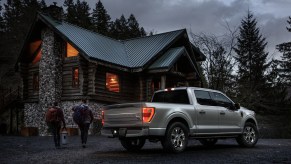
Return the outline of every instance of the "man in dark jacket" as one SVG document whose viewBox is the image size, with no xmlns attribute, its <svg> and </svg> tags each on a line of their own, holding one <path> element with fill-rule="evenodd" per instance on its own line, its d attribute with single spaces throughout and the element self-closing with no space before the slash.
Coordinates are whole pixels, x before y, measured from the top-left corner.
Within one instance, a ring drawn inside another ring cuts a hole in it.
<svg viewBox="0 0 291 164">
<path fill-rule="evenodd" d="M 64 115 L 62 109 L 59 107 L 57 102 L 54 102 L 52 106 L 52 107 L 49 108 L 46 114 L 46 121 L 49 127 L 51 128 L 53 135 L 55 146 L 57 149 L 60 148 L 60 133 L 62 122 L 63 124 L 63 128 L 66 128 L 65 120 L 64 119 Z"/>
<path fill-rule="evenodd" d="M 87 103 L 87 101 L 86 99 L 82 99 L 81 102 L 81 104 L 77 106 L 72 109 L 74 112 L 78 112 L 75 110 L 82 110 L 81 113 L 82 121 L 75 121 L 78 125 L 81 132 L 81 137 L 82 147 L 85 148 L 86 146 L 88 135 L 89 128 L 91 123 L 92 123 L 94 117 L 92 111 L 91 111 L 86 103 Z"/>
</svg>

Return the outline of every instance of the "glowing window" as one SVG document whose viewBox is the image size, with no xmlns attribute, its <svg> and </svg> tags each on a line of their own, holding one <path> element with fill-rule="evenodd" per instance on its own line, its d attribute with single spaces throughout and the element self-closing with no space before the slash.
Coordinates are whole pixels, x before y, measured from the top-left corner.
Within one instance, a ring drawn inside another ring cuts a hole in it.
<svg viewBox="0 0 291 164">
<path fill-rule="evenodd" d="M 33 59 L 32 64 L 35 64 L 39 62 L 41 58 L 41 46 L 40 48 L 41 44 L 41 40 L 39 40 L 34 42 L 33 42 L 29 44 L 29 54 L 31 57 L 35 56 Z"/>
<path fill-rule="evenodd" d="M 112 92 L 118 92 L 120 91 L 119 80 L 118 75 L 117 75 L 110 73 L 106 73 L 106 89 Z"/>
<path fill-rule="evenodd" d="M 32 87 L 33 85 L 33 91 L 39 91 L 39 74 L 37 73 L 33 73 L 33 82 Z"/>
<path fill-rule="evenodd" d="M 77 68 L 73 68 L 72 77 L 72 87 L 74 88 L 78 88 L 79 86 L 79 69 Z"/>
<path fill-rule="evenodd" d="M 67 44 L 67 52 L 66 57 L 71 57 L 78 56 L 79 52 L 71 45 L 68 43 Z"/>
</svg>

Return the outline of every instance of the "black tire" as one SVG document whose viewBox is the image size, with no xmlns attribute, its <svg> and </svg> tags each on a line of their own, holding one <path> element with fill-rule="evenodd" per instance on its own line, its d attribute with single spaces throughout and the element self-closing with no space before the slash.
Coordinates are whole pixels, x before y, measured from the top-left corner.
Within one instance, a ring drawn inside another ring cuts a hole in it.
<svg viewBox="0 0 291 164">
<path fill-rule="evenodd" d="M 121 138 L 120 141 L 122 145 L 126 150 L 131 151 L 138 151 L 143 147 L 145 143 L 145 139 L 143 138 Z"/>
<path fill-rule="evenodd" d="M 236 138 L 236 140 L 240 146 L 250 148 L 250 147 L 254 147 L 256 144 L 258 140 L 259 136 L 258 130 L 255 124 L 250 122 L 246 122 L 243 131 L 243 133 Z"/>
<path fill-rule="evenodd" d="M 188 133 L 189 135 L 188 129 L 183 123 L 179 122 L 175 122 L 171 124 L 167 129 L 165 137 L 163 138 L 161 142 L 162 142 L 163 149 L 168 152 L 179 153 L 183 151 L 184 151 L 187 146 L 188 142 Z"/>
<path fill-rule="evenodd" d="M 199 139 L 200 143 L 205 146 L 209 147 L 213 146 L 217 143 L 218 139 L 214 138 L 208 138 L 206 139 Z"/>
</svg>

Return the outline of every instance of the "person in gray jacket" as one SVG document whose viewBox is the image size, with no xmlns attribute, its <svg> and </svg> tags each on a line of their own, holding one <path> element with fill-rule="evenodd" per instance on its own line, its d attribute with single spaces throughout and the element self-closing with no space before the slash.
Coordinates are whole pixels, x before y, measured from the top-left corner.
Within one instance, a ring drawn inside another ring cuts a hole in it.
<svg viewBox="0 0 291 164">
<path fill-rule="evenodd" d="M 81 105 L 83 109 L 82 114 L 84 118 L 83 119 L 83 124 L 82 122 L 80 126 L 79 124 L 79 126 L 81 133 L 81 137 L 82 147 L 85 148 L 86 146 L 88 135 L 89 128 L 91 123 L 92 123 L 93 119 L 93 115 L 92 111 L 91 111 L 86 103 L 87 103 L 87 100 L 86 99 L 82 99 L 82 103 Z"/>
</svg>

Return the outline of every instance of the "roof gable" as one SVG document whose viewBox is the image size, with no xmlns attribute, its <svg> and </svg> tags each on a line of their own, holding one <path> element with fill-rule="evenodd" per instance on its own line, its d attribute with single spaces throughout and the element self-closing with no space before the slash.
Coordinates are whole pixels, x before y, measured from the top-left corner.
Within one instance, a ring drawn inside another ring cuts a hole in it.
<svg viewBox="0 0 291 164">
<path fill-rule="evenodd" d="M 177 48 L 173 48 L 167 51 L 163 56 L 158 59 L 151 65 L 150 65 L 148 69 L 156 69 L 165 68 L 169 69 L 173 64 L 174 63 L 175 63 L 178 58 L 182 56 L 184 52 L 186 52 L 185 48 L 183 47 L 179 47 Z"/>
<path fill-rule="evenodd" d="M 175 31 L 156 35 L 134 39 L 129 40 L 124 43 L 127 54 L 131 64 L 132 64 L 132 67 L 142 67 L 154 57 L 162 50 L 168 45 L 184 31 L 185 30 L 177 30 L 179 31 Z"/>
</svg>

